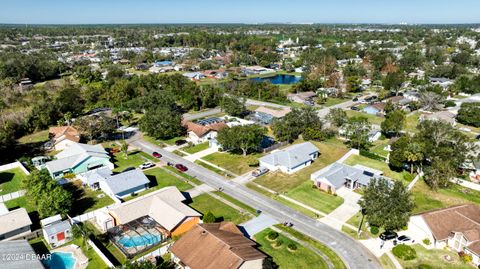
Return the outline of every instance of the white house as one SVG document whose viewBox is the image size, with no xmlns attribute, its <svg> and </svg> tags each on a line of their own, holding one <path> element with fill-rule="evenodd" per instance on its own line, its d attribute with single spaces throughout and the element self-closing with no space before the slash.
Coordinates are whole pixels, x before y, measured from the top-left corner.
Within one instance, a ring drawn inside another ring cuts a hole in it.
<svg viewBox="0 0 480 269">
<path fill-rule="evenodd" d="M 280 170 L 281 171 L 288 174 L 291 174 L 296 172 L 311 164 L 320 154 L 318 148 L 310 142 L 304 142 L 304 143 L 293 145 L 284 149 L 275 151 L 268 155 L 260 158 L 259 162 L 261 167 L 265 167 L 272 171 Z"/>
<path fill-rule="evenodd" d="M 215 139 L 219 131 L 224 128 L 229 126 L 222 120 L 218 118 L 209 118 L 201 121 L 193 122 L 187 121 L 183 122 L 183 126 L 187 129 L 188 136 L 188 140 L 195 144 L 197 144 L 209 141 Z"/>
<path fill-rule="evenodd" d="M 7 208 L 4 203 L 0 203 L 0 241 L 5 240 L 10 240 L 14 239 L 19 238 L 28 234 L 31 232 L 31 227 L 32 223 L 30 218 L 25 208 L 20 208 L 10 211 Z"/>
<path fill-rule="evenodd" d="M 71 229 L 72 229 L 72 225 L 70 224 L 69 220 L 62 220 L 61 215 L 55 215 L 42 220 L 41 221 L 43 235 L 46 241 L 54 248 L 62 245 L 70 241 L 73 237 Z"/>
</svg>

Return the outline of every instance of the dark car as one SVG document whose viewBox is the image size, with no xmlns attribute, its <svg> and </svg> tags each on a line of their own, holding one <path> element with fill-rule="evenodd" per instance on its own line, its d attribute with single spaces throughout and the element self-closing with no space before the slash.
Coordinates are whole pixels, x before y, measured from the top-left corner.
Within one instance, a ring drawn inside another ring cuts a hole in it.
<svg viewBox="0 0 480 269">
<path fill-rule="evenodd" d="M 176 163 L 175 168 L 182 172 L 186 172 L 188 169 L 187 167 L 181 164 L 177 164 Z"/>
<path fill-rule="evenodd" d="M 351 100 L 355 102 L 358 101 L 358 98 L 356 97 Z"/>
<path fill-rule="evenodd" d="M 396 239 L 398 236 L 396 232 L 390 231 L 386 231 L 382 233 L 381 233 L 379 237 L 380 239 L 385 241 L 390 240 Z"/>
<path fill-rule="evenodd" d="M 175 140 L 175 145 L 179 146 L 184 144 L 188 142 L 185 140 L 177 140 L 176 142 Z"/>
<path fill-rule="evenodd" d="M 399 236 L 396 240 L 400 243 L 414 243 L 414 240 L 413 240 L 409 237 L 405 235 L 403 235 Z"/>
<path fill-rule="evenodd" d="M 352 105 L 351 110 L 358 111 L 361 109 L 357 108 L 359 107 L 353 106 Z"/>
<path fill-rule="evenodd" d="M 163 156 L 161 154 L 157 152 L 153 152 L 152 155 L 152 156 L 156 158 L 160 158 Z"/>
</svg>

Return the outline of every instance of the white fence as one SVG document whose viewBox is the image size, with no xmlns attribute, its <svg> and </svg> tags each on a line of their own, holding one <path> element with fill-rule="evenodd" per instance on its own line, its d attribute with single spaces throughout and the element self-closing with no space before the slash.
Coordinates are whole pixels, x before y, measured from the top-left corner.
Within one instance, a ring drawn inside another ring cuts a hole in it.
<svg viewBox="0 0 480 269">
<path fill-rule="evenodd" d="M 74 223 L 87 221 L 95 218 L 99 212 L 105 210 L 105 207 L 99 209 L 97 209 L 93 211 L 85 213 L 81 215 L 76 216 L 71 218 L 72 219 Z"/>
<path fill-rule="evenodd" d="M 104 254 L 89 238 L 87 242 L 90 245 L 97 254 L 109 268 L 114 268 L 114 266 L 113 264 Z"/>
<path fill-rule="evenodd" d="M 137 261 L 142 261 L 149 258 L 149 257 L 153 257 L 162 256 L 167 253 L 169 249 L 172 244 L 173 243 L 170 243 L 157 249 L 137 259 Z"/>
<path fill-rule="evenodd" d="M 21 197 L 25 195 L 26 191 L 24 190 L 20 190 L 15 192 L 10 193 L 0 196 L 0 202 L 4 202 Z"/>
<path fill-rule="evenodd" d="M 15 162 L 3 165 L 0 166 L 0 172 L 1 172 L 12 169 L 16 168 L 20 168 L 25 174 L 30 175 L 30 172 L 18 161 Z"/>
</svg>

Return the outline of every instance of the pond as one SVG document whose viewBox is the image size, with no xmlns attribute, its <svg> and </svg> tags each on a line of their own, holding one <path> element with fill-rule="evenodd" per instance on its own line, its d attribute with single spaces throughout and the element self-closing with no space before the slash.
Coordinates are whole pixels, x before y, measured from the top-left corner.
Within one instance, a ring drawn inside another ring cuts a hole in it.
<svg viewBox="0 0 480 269">
<path fill-rule="evenodd" d="M 271 82 L 273 84 L 294 84 L 302 80 L 302 77 L 300 76 L 289 75 L 283 74 L 279 74 L 277 75 L 276 75 L 268 77 L 261 77 L 251 78 L 250 80 L 258 82 L 262 82 L 267 81 Z"/>
</svg>

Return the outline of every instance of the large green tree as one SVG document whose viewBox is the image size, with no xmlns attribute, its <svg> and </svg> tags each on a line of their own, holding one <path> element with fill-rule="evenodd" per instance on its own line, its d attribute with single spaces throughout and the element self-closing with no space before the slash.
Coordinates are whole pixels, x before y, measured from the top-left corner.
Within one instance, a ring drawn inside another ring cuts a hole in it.
<svg viewBox="0 0 480 269">
<path fill-rule="evenodd" d="M 343 109 L 339 108 L 333 108 L 329 110 L 329 112 L 327 116 L 328 120 L 335 126 L 338 127 L 342 127 L 348 120 L 347 114 Z"/>
<path fill-rule="evenodd" d="M 478 102 L 474 102 L 472 103 L 464 103 L 462 104 L 460 109 L 458 112 L 457 119 L 460 123 L 476 127 L 480 127 L 480 103 Z"/>
<path fill-rule="evenodd" d="M 257 150 L 266 132 L 265 128 L 261 126 L 251 124 L 253 125 L 236 126 L 229 128 L 225 128 L 219 131 L 217 138 L 218 142 L 223 148 L 225 150 L 241 151 L 245 157 L 249 153 L 247 152 Z"/>
<path fill-rule="evenodd" d="M 245 104 L 246 100 L 244 98 L 240 98 L 232 96 L 224 96 L 220 103 L 220 105 L 223 111 L 229 115 L 234 116 L 239 116 L 241 115 L 247 110 Z"/>
<path fill-rule="evenodd" d="M 160 139 L 167 139 L 179 136 L 184 134 L 185 130 L 181 123 L 182 119 L 182 115 L 180 113 L 166 109 L 158 109 L 154 110 L 150 110 L 146 112 L 144 117 L 140 121 L 139 126 L 142 131 L 155 138 Z"/>
<path fill-rule="evenodd" d="M 310 107 L 307 107 L 299 109 L 294 109 L 284 117 L 280 119 L 275 120 L 272 125 L 272 129 L 277 140 L 282 141 L 292 141 L 298 138 L 302 134 L 304 133 L 307 128 L 321 130 L 323 126 L 323 123 L 318 116 L 316 110 Z"/>
<path fill-rule="evenodd" d="M 383 178 L 373 179 L 364 191 L 364 194 L 359 203 L 363 210 L 370 225 L 384 228 L 390 231 L 401 229 L 401 228 L 406 226 L 412 213 L 414 207 L 414 203 L 408 190 L 400 181 L 396 181 L 392 182 Z"/>
<path fill-rule="evenodd" d="M 371 126 L 366 117 L 360 116 L 356 116 L 358 117 L 353 117 L 349 118 L 347 122 L 343 127 L 344 128 L 343 133 L 351 147 L 359 149 L 364 149 L 368 147 L 369 143 L 369 134 L 371 130 Z"/>
<path fill-rule="evenodd" d="M 403 128 L 405 124 L 406 117 L 404 112 L 402 110 L 394 109 L 394 110 L 387 113 L 385 117 L 385 120 L 381 123 L 381 127 L 382 133 L 389 137 L 398 135 Z"/>
</svg>

